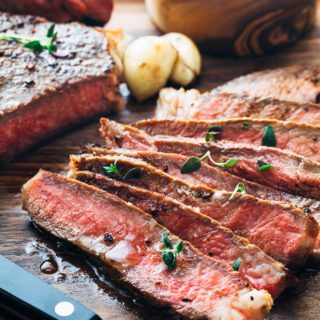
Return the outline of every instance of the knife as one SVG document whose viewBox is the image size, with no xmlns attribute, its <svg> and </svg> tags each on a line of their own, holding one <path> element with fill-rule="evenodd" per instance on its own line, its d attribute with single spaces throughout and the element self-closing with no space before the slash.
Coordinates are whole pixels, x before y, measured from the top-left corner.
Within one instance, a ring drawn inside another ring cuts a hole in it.
<svg viewBox="0 0 320 320">
<path fill-rule="evenodd" d="M 0 255 L 0 307 L 13 314 L 19 319 L 30 320 L 46 320 L 50 319 L 57 320 L 102 320 L 99 316 L 89 309 L 33 275 L 4 257 Z"/>
</svg>

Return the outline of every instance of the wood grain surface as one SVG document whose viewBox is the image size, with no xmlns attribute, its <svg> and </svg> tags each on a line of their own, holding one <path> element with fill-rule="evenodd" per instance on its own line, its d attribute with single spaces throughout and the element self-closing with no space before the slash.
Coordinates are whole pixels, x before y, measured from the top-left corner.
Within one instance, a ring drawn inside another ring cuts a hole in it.
<svg viewBox="0 0 320 320">
<path fill-rule="evenodd" d="M 174 31 L 183 33 L 197 41 L 205 51 L 220 55 L 247 56 L 273 52 L 288 46 L 303 37 L 313 23 L 316 4 L 316 0 L 242 0 L 231 0 L 227 1 L 213 0 L 146 0 L 146 6 L 152 19 L 160 29 L 166 32 Z"/>
<path fill-rule="evenodd" d="M 163 319 L 170 319 L 158 310 L 152 308 L 138 298 L 132 296 L 104 278 L 81 256 L 68 253 L 57 243 L 45 235 L 40 233 L 30 224 L 27 214 L 21 208 L 20 188 L 24 182 L 37 172 L 41 168 L 58 172 L 65 169 L 69 154 L 78 151 L 79 145 L 89 142 L 101 142 L 98 132 L 98 124 L 97 119 L 89 123 L 63 134 L 22 156 L 19 160 L 0 169 L 0 253 L 59 289 L 96 311 L 104 320 Z M 309 34 L 307 38 L 294 47 L 275 55 L 251 59 L 221 59 L 205 56 L 202 77 L 195 86 L 202 90 L 206 90 L 242 74 L 266 68 L 288 65 L 295 63 L 320 63 L 320 20 L 318 15 L 317 27 Z M 320 274 L 312 267 L 307 267 L 301 274 L 302 280 L 299 286 L 284 293 L 276 302 L 271 314 L 272 320 L 311 320 L 320 319 L 320 303 L 319 299 L 320 285 Z M 116 1 L 116 9 L 109 26 L 121 26 L 134 37 L 157 32 L 152 25 L 145 11 L 143 2 L 137 1 Z M 128 123 L 153 116 L 155 99 L 140 104 L 134 101 L 128 101 L 127 109 L 119 114 L 110 117 L 124 123 Z M 59 270 L 52 274 L 46 274 L 40 271 L 40 265 L 44 260 L 55 258 L 59 263 Z M 14 319 L 0 311 L 0 319 L 5 320 Z"/>
</svg>

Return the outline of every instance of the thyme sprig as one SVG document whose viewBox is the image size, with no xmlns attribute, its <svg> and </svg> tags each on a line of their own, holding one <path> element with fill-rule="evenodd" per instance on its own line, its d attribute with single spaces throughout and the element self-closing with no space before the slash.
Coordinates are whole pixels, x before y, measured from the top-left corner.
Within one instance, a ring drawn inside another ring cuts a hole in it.
<svg viewBox="0 0 320 320">
<path fill-rule="evenodd" d="M 178 254 L 182 251 L 183 247 L 183 242 L 181 239 L 178 243 L 174 248 L 172 243 L 167 234 L 166 233 L 162 233 L 162 240 L 164 247 L 160 252 L 162 253 L 162 259 L 165 264 L 170 271 L 173 270 L 176 264 Z"/>
<path fill-rule="evenodd" d="M 245 185 L 242 183 L 238 183 L 232 193 L 230 197 L 231 200 L 236 194 L 237 193 L 245 194 L 246 193 L 245 189 Z"/>
<path fill-rule="evenodd" d="M 118 167 L 118 163 L 119 157 L 115 159 L 114 163 L 109 166 L 104 166 L 102 167 L 103 171 L 106 176 L 114 176 L 124 181 L 134 178 L 138 178 L 141 174 L 141 169 L 138 167 L 134 167 L 130 169 L 123 175 L 121 174 L 119 169 Z"/>
<path fill-rule="evenodd" d="M 228 168 L 232 167 L 236 165 L 239 159 L 233 158 L 228 159 L 226 162 L 217 162 L 212 159 L 210 151 L 208 151 L 201 157 L 196 157 L 194 156 L 187 159 L 183 166 L 182 165 L 181 172 L 182 174 L 189 173 L 196 171 L 201 167 L 201 163 L 204 159 L 208 158 L 210 161 L 212 163 L 218 167 L 221 168 Z"/>
<path fill-rule="evenodd" d="M 56 45 L 57 37 L 58 34 L 55 30 L 55 24 L 52 24 L 49 28 L 48 30 L 45 38 L 39 38 L 33 37 L 17 34 L 4 33 L 0 33 L 0 41 L 12 41 L 23 44 L 23 47 L 27 48 L 34 51 L 34 52 L 39 53 L 45 50 L 49 52 L 49 54 L 51 54 L 56 51 L 57 47 Z"/>
<path fill-rule="evenodd" d="M 245 193 L 245 185 L 242 183 L 238 183 L 235 188 L 234 191 L 235 192 L 241 193 Z"/>
</svg>

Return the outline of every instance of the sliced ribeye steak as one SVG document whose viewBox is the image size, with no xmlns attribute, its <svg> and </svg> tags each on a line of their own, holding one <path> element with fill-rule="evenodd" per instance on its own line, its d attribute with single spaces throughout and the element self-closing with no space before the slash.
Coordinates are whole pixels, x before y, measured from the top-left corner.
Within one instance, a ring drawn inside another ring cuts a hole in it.
<svg viewBox="0 0 320 320">
<path fill-rule="evenodd" d="M 235 79 L 213 90 L 213 92 L 224 92 L 240 94 L 247 94 L 251 96 L 262 97 L 268 97 L 285 100 L 300 102 L 305 102 L 320 103 L 320 66 L 314 65 L 294 65 L 291 66 L 255 72 Z"/>
<path fill-rule="evenodd" d="M 204 255 L 186 241 L 181 246 L 174 264 L 171 254 L 158 252 L 162 249 L 169 251 L 164 245 L 170 241 L 176 248 L 180 239 L 173 235 L 143 211 L 116 196 L 78 181 L 65 178 L 41 170 L 37 175 L 27 182 L 22 189 L 23 203 L 31 218 L 43 228 L 61 239 L 69 241 L 100 260 L 107 266 L 107 270 L 129 287 L 158 304 L 169 308 L 188 319 L 220 319 L 231 320 L 236 318 L 262 320 L 272 305 L 272 298 L 266 291 L 253 289 L 247 286 L 238 273 L 232 271 L 230 267 Z M 167 235 L 169 241 L 163 242 L 163 234 Z"/>
<path fill-rule="evenodd" d="M 179 202 L 160 194 L 136 187 L 122 181 L 118 181 L 106 176 L 86 171 L 74 171 L 72 177 L 80 181 L 93 185 L 110 193 L 114 194 L 138 207 L 144 211 L 152 215 L 154 219 L 182 239 L 188 241 L 199 250 L 205 254 L 231 266 L 240 258 L 241 263 L 238 270 L 241 276 L 255 289 L 265 289 L 275 298 L 289 285 L 296 283 L 294 276 L 284 266 L 267 255 L 255 245 L 249 243 L 247 239 L 235 235 L 231 230 L 224 227 L 216 221 Z"/>
<path fill-rule="evenodd" d="M 313 125 L 320 126 L 320 105 L 315 103 L 305 103 L 279 100 L 274 98 L 252 97 L 245 95 L 240 95 L 229 93 L 213 93 L 209 92 L 202 94 L 197 89 L 186 90 L 182 89 L 176 90 L 172 88 L 167 88 L 160 91 L 155 114 L 155 119 L 189 119 L 206 120 L 217 119 L 240 118 L 245 117 L 252 118 L 275 119 L 285 121 L 294 121 Z"/>
<path fill-rule="evenodd" d="M 106 50 L 107 40 L 98 32 L 93 29 L 77 23 L 56 25 L 57 37 L 57 53 L 64 56 L 53 59 L 46 50 L 39 54 L 25 47 L 21 44 L 13 41 L 0 41 L 0 150 L 1 160 L 4 161 L 64 129 L 85 121 L 95 116 L 105 114 L 122 108 L 122 100 L 118 93 L 118 77 L 112 59 Z M 0 12 L 0 32 L 14 34 L 37 37 L 46 37 L 46 33 L 52 24 L 43 19 L 27 16 L 10 15 Z"/>
<path fill-rule="evenodd" d="M 277 148 L 225 142 L 213 142 L 207 143 L 202 139 L 198 139 L 168 136 L 150 136 L 145 132 L 129 125 L 124 125 L 102 118 L 100 121 L 101 125 L 100 132 L 106 143 L 106 147 L 111 148 L 123 148 L 128 150 L 153 151 L 158 151 L 168 153 L 176 153 L 191 156 L 200 156 L 209 151 L 214 159 L 219 162 L 225 161 L 230 158 L 236 158 L 240 161 L 235 166 L 228 168 L 224 168 L 224 170 L 248 180 L 266 185 L 279 190 L 309 198 L 320 200 L 320 167 L 319 163 L 295 154 L 286 152 Z M 259 165 L 258 161 L 273 165 L 273 167 L 265 171 L 259 171 Z M 213 165 L 209 161 L 208 164 Z"/>
<path fill-rule="evenodd" d="M 263 200 L 245 194 L 212 189 L 204 186 L 192 186 L 184 181 L 171 176 L 138 159 L 121 156 L 114 156 L 110 155 L 98 156 L 84 154 L 79 156 L 71 155 L 70 159 L 70 169 L 82 171 L 88 170 L 95 173 L 104 174 L 104 167 L 114 165 L 115 161 L 121 176 L 127 172 L 139 169 L 139 175 L 126 179 L 136 186 L 154 192 L 162 193 L 166 196 L 198 209 L 202 213 L 220 222 L 224 226 L 233 230 L 236 234 L 247 238 L 251 243 L 255 244 L 275 259 L 291 266 L 301 266 L 314 249 L 318 233 L 318 226 L 316 222 L 301 210 L 281 203 Z M 119 175 L 112 174 L 115 179 L 119 179 Z"/>
<path fill-rule="evenodd" d="M 202 163 L 200 168 L 196 171 L 186 174 L 181 173 L 181 169 L 189 157 L 175 153 L 166 153 L 151 151 L 136 151 L 121 149 L 111 149 L 87 145 L 83 147 L 82 152 L 90 153 L 96 155 L 124 155 L 140 159 L 172 176 L 176 177 L 185 181 L 192 185 L 204 185 L 217 190 L 224 190 L 232 192 L 236 189 L 239 184 L 243 184 L 245 188 L 245 193 L 267 200 L 284 202 L 300 208 L 314 216 L 320 222 L 320 200 L 313 199 L 295 195 L 264 185 L 247 180 L 229 173 L 206 163 Z M 119 148 L 119 145 L 115 145 L 114 148 Z"/>
<path fill-rule="evenodd" d="M 257 119 L 242 118 L 238 119 L 216 120 L 207 121 L 203 120 L 144 120 L 134 124 L 138 129 L 143 130 L 152 136 L 159 135 L 173 136 L 176 137 L 199 138 L 205 141 L 229 141 L 259 146 L 263 145 L 278 148 L 301 155 L 315 161 L 320 161 L 320 127 L 316 127 L 310 125 L 292 122 L 286 122 L 269 119 Z"/>
</svg>

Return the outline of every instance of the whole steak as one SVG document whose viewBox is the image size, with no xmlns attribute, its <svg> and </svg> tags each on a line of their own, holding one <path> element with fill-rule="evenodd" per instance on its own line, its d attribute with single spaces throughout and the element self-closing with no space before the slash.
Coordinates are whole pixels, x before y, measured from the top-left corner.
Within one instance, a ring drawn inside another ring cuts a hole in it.
<svg viewBox="0 0 320 320">
<path fill-rule="evenodd" d="M 77 23 L 61 24 L 56 26 L 58 52 L 64 52 L 63 56 L 55 59 L 46 52 L 38 53 L 26 48 L 22 44 L 11 41 L 0 41 L 0 154 L 2 161 L 6 161 L 17 154 L 64 129 L 99 115 L 105 114 L 122 108 L 122 100 L 118 93 L 118 77 L 112 59 L 106 50 L 108 41 L 98 32 L 90 28 Z M 20 34 L 36 37 L 44 37 L 51 24 L 45 20 L 29 16 L 13 16 L 3 13 L 0 16 L 0 32 Z"/>
<path fill-rule="evenodd" d="M 57 22 L 81 21 L 100 24 L 104 24 L 109 20 L 113 7 L 113 0 L 39 0 L 0 0 L 0 10 L 6 11 L 11 13 L 28 14 L 41 16 Z"/>
</svg>

